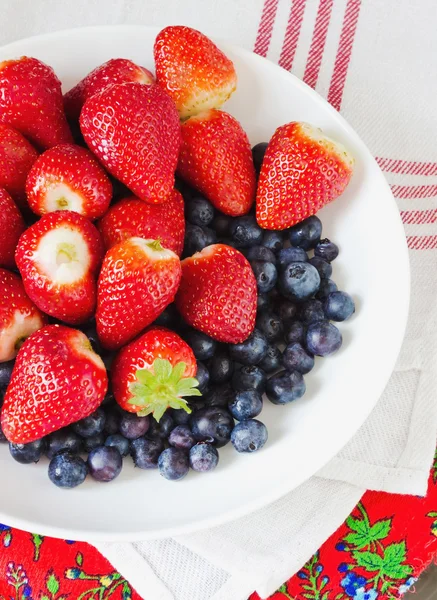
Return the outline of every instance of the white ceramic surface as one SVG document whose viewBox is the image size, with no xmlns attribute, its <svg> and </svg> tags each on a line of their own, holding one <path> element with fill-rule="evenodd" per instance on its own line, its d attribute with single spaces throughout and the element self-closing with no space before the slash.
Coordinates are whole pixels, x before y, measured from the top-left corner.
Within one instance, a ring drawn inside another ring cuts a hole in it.
<svg viewBox="0 0 437 600">
<path fill-rule="evenodd" d="M 340 326 L 344 339 L 343 349 L 333 357 L 318 361 L 315 370 L 306 377 L 307 393 L 302 399 L 288 406 L 273 406 L 267 401 L 261 417 L 269 429 L 269 440 L 263 450 L 252 455 L 239 455 L 229 446 L 221 450 L 219 467 L 212 473 L 205 475 L 191 473 L 182 481 L 174 483 L 165 480 L 156 472 L 146 472 L 133 468 L 127 459 L 121 477 L 107 486 L 89 481 L 73 491 L 60 491 L 48 481 L 46 460 L 35 466 L 22 466 L 13 461 L 4 445 L 0 446 L 0 522 L 42 534 L 84 540 L 130 540 L 173 535 L 219 524 L 261 507 L 295 488 L 322 467 L 353 435 L 371 411 L 389 378 L 401 345 L 407 318 L 409 294 L 409 265 L 404 233 L 395 202 L 381 172 L 364 144 L 342 117 L 309 87 L 281 68 L 247 51 L 221 44 L 235 63 L 238 75 L 238 90 L 224 108 L 241 121 L 252 143 L 268 140 L 277 126 L 293 120 L 304 120 L 319 126 L 329 135 L 343 142 L 356 157 L 356 168 L 351 184 L 341 198 L 320 212 L 325 234 L 339 244 L 341 253 L 334 265 L 334 281 L 354 296 L 357 306 L 356 317 Z M 157 30 L 141 27 L 117 26 L 72 30 L 19 41 L 0 50 L 0 60 L 27 54 L 38 58 L 53 66 L 67 90 L 96 66 L 112 57 L 127 57 L 153 70 L 152 49 Z M 388 252 L 393 260 L 385 260 Z"/>
</svg>

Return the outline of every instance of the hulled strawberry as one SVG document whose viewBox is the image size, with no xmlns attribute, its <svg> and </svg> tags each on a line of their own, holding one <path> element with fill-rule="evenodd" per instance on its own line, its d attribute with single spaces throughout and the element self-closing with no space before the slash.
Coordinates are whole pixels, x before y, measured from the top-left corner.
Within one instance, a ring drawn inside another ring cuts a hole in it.
<svg viewBox="0 0 437 600">
<path fill-rule="evenodd" d="M 27 207 L 25 188 L 26 179 L 29 171 L 38 156 L 37 152 L 21 133 L 14 129 L 6 125 L 0 123 L 0 187 L 3 187 L 12 197 L 17 204 L 22 209 Z"/>
<path fill-rule="evenodd" d="M 280 230 L 288 228 L 314 214 L 324 206 L 335 199 L 344 191 L 352 176 L 354 160 L 343 145 L 325 136 L 321 130 L 304 122 L 293 122 L 278 128 L 271 139 L 264 157 L 258 183 L 256 203 L 256 218 L 261 227 L 272 230 Z"/>
<path fill-rule="evenodd" d="M 29 173 L 26 184 L 26 191 L 29 205 L 33 212 L 39 215 L 60 210 L 70 210 L 81 214 L 92 220 L 99 218 L 107 211 L 112 197 L 112 185 L 104 170 L 94 157 L 91 152 L 79 146 L 71 144 L 65 144 L 56 146 L 46 151 L 37 159 Z"/>
<path fill-rule="evenodd" d="M 2 91 L 0 98 L 0 122 L 17 129 L 39 148 L 46 149 L 55 145 L 72 142 L 72 136 L 64 113 L 61 83 L 51 67 L 34 58 L 24 57 L 14 60 L 7 60 L 0 63 L 0 87 Z"/>
<path fill-rule="evenodd" d="M 159 83 L 173 99 L 183 120 L 202 111 L 212 108 L 220 108 L 236 89 L 237 77 L 233 63 L 209 38 L 197 30 L 184 26 L 169 26 L 162 30 L 157 36 L 154 47 L 154 53 L 157 79 Z"/>
<path fill-rule="evenodd" d="M 64 105 L 66 114 L 68 118 L 73 120 L 78 119 L 83 105 L 87 99 L 96 93 L 101 91 L 110 85 L 131 82 L 136 82 L 149 85 L 155 82 L 154 76 L 151 72 L 127 59 L 118 58 L 110 60 L 96 68 L 64 95 Z"/>
<path fill-rule="evenodd" d="M 257 288 L 254 274 L 248 261 L 238 250 L 223 244 L 216 244 L 207 247 L 200 252 L 182 261 L 182 278 L 175 302 L 180 313 L 190 325 L 221 342 L 232 343 L 239 343 L 245 340 L 254 330 L 257 305 Z"/>
<path fill-rule="evenodd" d="M 181 265 L 178 256 L 170 250 L 164 249 L 158 241 L 132 237 L 112 247 L 105 256 L 98 281 L 98 299 L 96 315 L 96 321 L 98 336 L 105 347 L 112 350 L 119 348 L 131 340 L 156 319 L 159 315 L 173 300 L 179 285 L 181 276 Z"/>
<path fill-rule="evenodd" d="M 99 222 L 98 227 L 101 233 L 106 249 L 130 237 L 141 237 L 145 239 L 152 239 L 159 240 L 163 247 L 171 250 L 180 256 L 184 245 L 185 222 L 184 215 L 184 201 L 179 191 L 174 190 L 167 202 L 157 205 L 153 205 L 133 197 L 123 199 L 113 206 L 109 210 Z"/>
<path fill-rule="evenodd" d="M 92 316 L 96 302 L 96 275 L 103 257 L 103 245 L 100 234 L 91 222 L 80 214 L 69 211 L 57 211 L 45 215 L 21 235 L 15 257 L 27 294 L 42 311 L 58 319 L 74 325 L 84 322 Z"/>
<path fill-rule="evenodd" d="M 19 276 L 4 269 L 0 269 L 0 362 L 8 361 L 13 359 L 24 342 L 30 335 L 45 325 L 47 321 L 45 316 L 41 313 L 29 298 L 26 293 L 22 282 Z"/>
<path fill-rule="evenodd" d="M 107 374 L 102 360 L 92 349 L 91 344 L 85 334 L 77 330 L 58 325 L 49 325 L 39 330 L 27 339 L 18 353 L 10 383 L 7 389 L 1 415 L 1 423 L 4 434 L 10 442 L 24 444 L 40 439 L 50 433 L 88 416 L 101 404 L 107 389 Z"/>
<path fill-rule="evenodd" d="M 19 210 L 10 196 L 4 189 L 0 188 L 0 266 L 11 268 L 15 268 L 15 260 L 14 256 L 18 241 L 21 235 L 26 228 L 23 218 Z"/>
<path fill-rule="evenodd" d="M 140 199 L 153 203 L 162 203 L 168 200 L 174 186 L 174 177 L 181 140 L 180 127 L 177 110 L 171 98 L 157 85 L 145 85 L 138 83 L 126 83 L 108 87 L 88 99 L 83 107 L 80 118 L 80 127 L 86 143 L 110 173 L 122 182 Z"/>
<path fill-rule="evenodd" d="M 111 370 L 112 387 L 115 399 L 124 410 L 142 415 L 152 414 L 158 422 L 168 408 L 181 409 L 191 412 L 184 397 L 202 395 L 197 388 L 198 382 L 194 378 L 197 372 L 197 363 L 192 350 L 175 332 L 160 327 L 150 329 L 141 336 L 122 349 L 117 355 L 112 365 Z"/>
<path fill-rule="evenodd" d="M 236 119 L 227 113 L 212 109 L 189 119 L 182 126 L 182 143 L 178 165 L 178 172 L 182 178 L 205 195 L 216 208 L 228 215 L 239 216 L 247 213 L 255 200 L 256 182 L 256 176 L 252 158 L 250 143 L 243 129 Z"/>
</svg>

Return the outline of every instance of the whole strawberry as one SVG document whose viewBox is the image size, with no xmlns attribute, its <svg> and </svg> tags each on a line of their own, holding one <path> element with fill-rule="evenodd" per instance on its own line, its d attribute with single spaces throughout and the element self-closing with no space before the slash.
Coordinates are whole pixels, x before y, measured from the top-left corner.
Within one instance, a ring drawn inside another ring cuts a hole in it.
<svg viewBox="0 0 437 600">
<path fill-rule="evenodd" d="M 258 183 L 256 203 L 256 215 L 259 225 L 265 229 L 280 230 L 288 228 L 314 214 L 324 206 L 335 199 L 344 191 L 352 176 L 354 160 L 343 145 L 325 136 L 321 130 L 306 123 L 292 122 L 277 129 L 271 139 L 264 157 Z"/>
<path fill-rule="evenodd" d="M 107 211 L 112 197 L 112 185 L 107 175 L 90 151 L 79 146 L 71 144 L 62 144 L 54 147 L 46 151 L 36 160 L 27 177 L 26 190 L 29 206 L 36 214 L 40 215 L 59 210 L 70 210 L 83 215 L 92 220 L 99 218 Z"/>
<path fill-rule="evenodd" d="M 191 396 L 200 396 L 201 394 L 197 388 L 198 382 L 194 378 L 197 372 L 197 362 L 191 349 L 175 332 L 160 327 L 150 329 L 141 336 L 122 349 L 117 355 L 111 367 L 112 387 L 115 399 L 123 409 L 141 415 L 152 414 L 158 422 L 167 408 L 182 409 L 191 412 L 184 398 Z"/>
<path fill-rule="evenodd" d="M 257 288 L 254 274 L 248 261 L 238 250 L 223 244 L 216 244 L 207 247 L 203 250 L 182 261 L 182 279 L 175 301 L 178 309 L 185 320 L 193 327 L 221 342 L 232 343 L 239 343 L 245 340 L 254 330 L 257 305 Z"/>
<path fill-rule="evenodd" d="M 23 209 L 27 207 L 25 188 L 26 180 L 28 173 L 38 156 L 37 152 L 21 133 L 14 129 L 6 125 L 0 123 L 0 187 L 2 187 L 9 193 L 20 208 Z"/>
<path fill-rule="evenodd" d="M 103 245 L 99 232 L 89 220 L 77 213 L 69 211 L 57 211 L 45 215 L 21 235 L 15 257 L 27 294 L 40 309 L 53 317 L 73 325 L 85 322 L 93 315 L 96 302 L 96 276 L 104 254 Z"/>
<path fill-rule="evenodd" d="M 37 59 L 24 56 L 15 60 L 7 60 L 0 63 L 0 122 L 15 128 L 30 140 L 37 148 L 46 149 L 58 144 L 69 143 L 73 141 L 64 113 L 61 83 L 55 74 L 52 68 Z"/>
<path fill-rule="evenodd" d="M 126 83 L 108 87 L 88 99 L 83 106 L 80 118 L 80 125 L 83 136 L 87 144 L 107 170 L 129 188 L 138 198 L 151 203 L 162 203 L 168 200 L 174 186 L 174 178 L 181 139 L 178 114 L 172 99 L 157 85 L 144 85 L 140 83 Z"/>
<path fill-rule="evenodd" d="M 233 63 L 209 38 L 197 30 L 184 26 L 170 26 L 163 29 L 157 36 L 154 47 L 154 53 L 157 79 L 159 83 L 173 99 L 182 119 L 195 115 L 202 111 L 212 108 L 220 108 L 236 89 L 237 77 Z"/>
<path fill-rule="evenodd" d="M 29 298 L 26 293 L 22 282 L 19 276 L 4 269 L 0 269 L 0 362 L 12 360 L 16 355 L 23 342 L 33 333 L 45 325 L 47 321 L 46 317 L 37 308 Z"/>
<path fill-rule="evenodd" d="M 131 340 L 156 319 L 159 315 L 173 300 L 179 285 L 181 276 L 181 265 L 178 256 L 170 250 L 164 249 L 158 241 L 132 237 L 112 247 L 105 256 L 98 281 L 98 298 L 96 315 L 97 333 L 104 347 L 113 350 L 119 348 Z"/>
<path fill-rule="evenodd" d="M 18 353 L 10 383 L 7 389 L 1 415 L 1 423 L 4 434 L 10 442 L 22 444 L 32 442 L 88 416 L 101 404 L 107 389 L 107 374 L 102 360 L 93 350 L 87 337 L 81 331 L 58 325 L 49 325 L 41 329 L 28 338 Z"/>
<path fill-rule="evenodd" d="M 185 222 L 184 215 L 184 204 L 182 196 L 179 191 L 174 190 L 169 199 L 164 203 L 159 205 L 146 203 L 134 197 L 122 199 L 110 209 L 98 223 L 98 228 L 101 233 L 106 249 L 130 237 L 141 237 L 145 239 L 152 239 L 159 240 L 163 247 L 171 250 L 180 256 L 184 245 Z"/>
<path fill-rule="evenodd" d="M 127 59 L 118 58 L 112 59 L 97 67 L 75 86 L 64 95 L 64 105 L 66 114 L 68 118 L 74 120 L 78 119 L 83 105 L 87 99 L 96 93 L 101 91 L 110 85 L 131 82 L 136 82 L 144 84 L 151 84 L 155 82 L 154 76 L 151 72 Z"/>
<path fill-rule="evenodd" d="M 10 196 L 4 189 L 0 188 L 0 266 L 11 268 L 15 268 L 15 259 L 14 255 L 20 237 L 26 228 L 23 218 L 19 210 Z"/>
</svg>

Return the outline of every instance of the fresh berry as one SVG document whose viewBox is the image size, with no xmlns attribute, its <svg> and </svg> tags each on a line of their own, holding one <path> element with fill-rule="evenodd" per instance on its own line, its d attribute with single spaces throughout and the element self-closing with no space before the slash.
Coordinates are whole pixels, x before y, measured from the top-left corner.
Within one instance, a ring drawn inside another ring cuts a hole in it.
<svg viewBox="0 0 437 600">
<path fill-rule="evenodd" d="M 242 421 L 236 425 L 231 434 L 231 441 L 235 449 L 239 452 L 250 453 L 261 449 L 265 444 L 268 438 L 267 429 L 263 423 L 255 419 L 248 420 Z"/>
<path fill-rule="evenodd" d="M 121 418 L 119 428 L 120 433 L 126 438 L 130 440 L 136 439 L 146 434 L 149 429 L 150 424 L 150 420 L 148 416 L 141 417 L 135 414 L 131 413 L 125 413 Z"/>
<path fill-rule="evenodd" d="M 246 254 L 246 258 L 250 261 L 262 261 L 269 262 L 276 265 L 276 259 L 275 255 L 273 251 L 263 246 L 253 246 L 248 249 Z"/>
<path fill-rule="evenodd" d="M 83 440 L 83 444 L 85 452 L 89 454 L 90 453 L 97 448 L 104 446 L 105 442 L 105 436 L 103 433 L 99 433 L 90 437 L 88 437 Z"/>
<path fill-rule="evenodd" d="M 27 175 L 38 156 L 37 152 L 24 136 L 19 131 L 0 123 L 0 186 L 6 190 L 21 209 L 25 209 L 27 206 L 25 187 Z"/>
<path fill-rule="evenodd" d="M 265 388 L 266 378 L 265 372 L 259 367 L 255 365 L 245 365 L 236 370 L 232 378 L 232 386 L 235 391 L 255 390 L 262 394 Z"/>
<path fill-rule="evenodd" d="M 182 279 L 176 298 L 176 305 L 183 318 L 193 327 L 222 342 L 237 343 L 244 341 L 253 330 L 256 316 L 256 281 L 249 263 L 239 251 L 223 244 L 217 244 L 208 247 L 201 252 L 182 261 Z"/>
<path fill-rule="evenodd" d="M 306 390 L 305 382 L 301 373 L 295 370 L 290 372 L 285 370 L 283 370 L 269 378 L 266 385 L 266 394 L 268 398 L 272 403 L 277 405 L 286 404 L 302 397 Z"/>
<path fill-rule="evenodd" d="M 97 332 L 96 327 L 94 320 L 80 327 L 80 330 L 86 335 L 90 342 L 93 349 L 96 353 L 100 355 L 104 353 L 104 351 L 100 343 Z M 105 400 L 106 402 L 106 397 Z"/>
<path fill-rule="evenodd" d="M 158 85 L 144 85 L 140 83 L 126 83 L 108 87 L 90 97 L 84 104 L 80 118 L 80 125 L 83 136 L 87 144 L 107 170 L 142 200 L 158 204 L 168 201 L 174 186 L 174 176 L 181 142 L 179 118 L 175 107 L 171 99 Z"/>
<path fill-rule="evenodd" d="M 9 441 L 16 443 L 28 443 L 39 439 L 53 432 L 90 415 L 101 403 L 107 391 L 107 377 L 104 365 L 100 357 L 92 351 L 89 341 L 82 332 L 59 325 L 49 325 L 36 332 L 25 341 L 17 356 L 11 380 L 6 393 L 1 415 L 2 427 Z"/>
<path fill-rule="evenodd" d="M 198 382 L 198 388 L 202 394 L 207 390 L 210 379 L 210 375 L 209 371 L 205 365 L 201 362 L 197 362 L 197 369 L 196 378 Z"/>
<path fill-rule="evenodd" d="M 130 441 L 120 434 L 114 434 L 109 436 L 108 436 L 105 442 L 105 446 L 118 448 L 117 449 L 123 458 L 129 455 L 130 451 Z"/>
<path fill-rule="evenodd" d="M 209 443 L 202 442 L 195 445 L 190 449 L 189 458 L 190 467 L 197 472 L 206 472 L 215 469 L 219 460 L 219 455 L 217 449 Z"/>
<path fill-rule="evenodd" d="M 186 476 L 189 470 L 189 462 L 188 457 L 185 451 L 179 448 L 170 447 L 164 450 L 160 455 L 158 461 L 158 468 L 161 475 L 166 479 L 175 481 L 181 479 Z"/>
<path fill-rule="evenodd" d="M 289 232 L 289 236 L 290 242 L 293 247 L 309 250 L 315 247 L 319 243 L 322 232 L 322 224 L 320 220 L 317 216 L 313 215 L 298 223 L 291 228 Z"/>
<path fill-rule="evenodd" d="M 35 441 L 23 444 L 19 443 L 10 443 L 9 448 L 11 456 L 18 462 L 22 464 L 38 463 L 45 451 L 46 446 L 46 442 L 43 438 Z"/>
<path fill-rule="evenodd" d="M 270 301 L 269 294 L 265 293 L 258 293 L 257 302 L 257 314 L 258 314 L 268 309 L 270 305 Z"/>
<path fill-rule="evenodd" d="M 305 344 L 308 351 L 317 356 L 327 356 L 337 351 L 342 346 L 342 336 L 339 330 L 332 324 L 328 321 L 321 321 L 310 324 L 306 333 L 306 342 Z"/>
<path fill-rule="evenodd" d="M 214 444 L 217 448 L 225 445 L 229 442 L 234 423 L 232 416 L 225 408 L 217 406 L 208 406 L 197 411 L 191 416 L 190 423 L 191 429 L 194 436 L 197 441 L 207 441 Z"/>
<path fill-rule="evenodd" d="M 230 228 L 230 235 L 232 240 L 234 241 L 237 248 L 249 248 L 253 246 L 261 245 L 263 238 L 263 231 L 258 225 L 254 216 L 250 215 L 247 215 L 234 219 Z"/>
<path fill-rule="evenodd" d="M 260 173 L 265 154 L 268 146 L 268 142 L 261 142 L 257 144 L 252 148 L 252 154 L 254 166 L 258 175 Z"/>
<path fill-rule="evenodd" d="M 15 364 L 13 360 L 6 362 L 0 362 L 0 389 L 4 389 L 8 386 L 12 375 L 14 364 Z"/>
<path fill-rule="evenodd" d="M 308 258 L 307 254 L 304 249 L 300 248 L 288 247 L 290 248 L 285 248 L 279 251 L 277 259 L 277 263 L 280 269 L 282 270 L 291 263 L 300 262 L 307 262 Z"/>
<path fill-rule="evenodd" d="M 216 341 L 207 335 L 194 329 L 190 329 L 185 333 L 183 337 L 192 350 L 197 360 L 206 360 L 213 357 L 218 345 Z"/>
<path fill-rule="evenodd" d="M 336 199 L 345 189 L 351 179 L 354 161 L 343 145 L 332 140 L 324 135 L 321 130 L 303 122 L 293 122 L 278 128 L 271 139 L 264 158 L 259 178 L 257 194 L 256 211 L 258 222 L 263 228 L 281 230 L 292 226 L 315 213 L 328 203 Z"/>
<path fill-rule="evenodd" d="M 165 440 L 167 439 L 170 433 L 175 426 L 174 420 L 167 410 L 162 416 L 158 423 L 155 418 L 150 420 L 150 426 L 146 437 L 155 438 L 159 438 Z M 184 411 L 178 411 L 181 412 L 186 412 Z M 187 392 L 187 396 L 189 395 Z"/>
<path fill-rule="evenodd" d="M 39 215 L 61 210 L 70 210 L 79 213 L 92 220 L 99 218 L 107 211 L 112 197 L 112 186 L 108 176 L 89 150 L 73 144 L 64 144 L 51 148 L 38 157 L 29 172 L 26 183 L 26 192 L 29 205 L 33 212 Z"/>
<path fill-rule="evenodd" d="M 64 106 L 67 117 L 72 120 L 78 120 L 81 110 L 86 100 L 96 93 L 100 92 L 111 85 L 131 82 L 135 82 L 148 85 L 153 84 L 155 80 L 151 72 L 127 59 L 118 58 L 110 60 L 96 68 L 64 95 Z"/>
<path fill-rule="evenodd" d="M 250 263 L 256 279 L 257 287 L 259 293 L 267 293 L 273 289 L 276 284 L 278 276 L 276 267 L 273 263 L 259 260 L 255 260 Z"/>
<path fill-rule="evenodd" d="M 279 318 L 284 327 L 285 326 L 291 324 L 296 318 L 298 314 L 298 306 L 290 300 L 286 299 L 282 299 L 276 306 L 276 310 Z"/>
<path fill-rule="evenodd" d="M 130 450 L 135 466 L 141 469 L 149 469 L 158 468 L 158 460 L 160 455 L 164 448 L 162 440 L 157 438 L 150 439 L 142 437 L 131 442 L 130 446 Z M 175 411 L 179 413 L 183 411 Z"/>
<path fill-rule="evenodd" d="M 157 80 L 174 101 L 182 119 L 186 118 L 211 108 L 220 108 L 236 89 L 237 76 L 232 61 L 207 37 L 197 30 L 184 26 L 170 26 L 163 29 L 157 36 L 154 47 L 154 54 Z"/>
<path fill-rule="evenodd" d="M 113 435 L 119 433 L 119 425 L 121 416 L 117 406 L 117 408 L 110 407 L 110 409 L 106 409 L 105 401 L 104 400 L 103 405 L 106 410 L 105 411 L 106 418 L 105 421 L 104 432 L 108 435 Z M 114 400 L 112 393 L 110 394 L 111 400 L 111 404 Z"/>
<path fill-rule="evenodd" d="M 320 283 L 320 277 L 316 268 L 309 263 L 291 263 L 279 274 L 279 287 L 283 295 L 290 300 L 303 301 L 314 295 L 318 290 Z"/>
<path fill-rule="evenodd" d="M 181 265 L 176 253 L 162 247 L 159 241 L 147 240 L 134 236 L 114 246 L 106 254 L 99 276 L 96 318 L 98 335 L 104 347 L 113 350 L 125 345 L 155 320 L 158 316 L 174 299 L 181 277 Z"/>
<path fill-rule="evenodd" d="M 236 392 L 235 396 L 228 406 L 230 412 L 236 420 L 241 421 L 254 418 L 259 415 L 262 410 L 263 404 L 262 397 L 259 391 L 253 389 L 241 391 Z"/>
<path fill-rule="evenodd" d="M 121 473 L 123 460 L 121 455 L 117 448 L 113 446 L 102 446 L 92 450 L 89 455 L 87 463 L 90 475 L 96 480 L 100 482 L 109 482 L 114 480 Z"/>
<path fill-rule="evenodd" d="M 73 141 L 64 113 L 61 87 L 61 83 L 55 74 L 52 68 L 36 59 L 24 56 L 15 60 L 7 60 L 0 63 L 0 85 L 2 92 L 0 98 L 0 121 L 22 133 L 33 144 L 39 148 L 46 149 L 58 144 L 69 143 Z"/>
<path fill-rule="evenodd" d="M 297 371 L 302 374 L 306 374 L 310 372 L 314 366 L 315 361 L 313 356 L 307 352 L 299 342 L 294 342 L 296 343 L 290 344 L 286 347 L 283 354 L 283 366 L 289 371 Z"/>
<path fill-rule="evenodd" d="M 308 262 L 315 267 L 319 273 L 321 279 L 329 279 L 332 274 L 332 267 L 330 263 L 324 259 L 318 256 L 313 256 Z"/>
<path fill-rule="evenodd" d="M 4 189 L 0 188 L 0 229 L 1 233 L 0 242 L 0 267 L 15 268 L 15 263 L 14 255 L 20 237 L 26 228 L 22 215 L 9 194 Z"/>
<path fill-rule="evenodd" d="M 339 291 L 333 291 L 326 298 L 323 307 L 327 318 L 334 321 L 343 321 L 348 319 L 355 313 L 355 305 L 353 300 L 349 294 Z"/>
<path fill-rule="evenodd" d="M 188 450 L 196 443 L 195 439 L 189 427 L 183 425 L 179 425 L 174 428 L 171 432 L 168 439 L 169 444 L 174 447 L 183 449 Z"/>
<path fill-rule="evenodd" d="M 160 326 L 175 330 L 182 325 L 181 322 L 180 316 L 173 302 L 162 312 L 154 322 L 154 326 Z"/>
<path fill-rule="evenodd" d="M 280 251 L 283 247 L 284 241 L 284 236 L 283 232 L 279 231 L 274 231 L 266 230 L 263 234 L 262 245 L 276 253 Z"/>
<path fill-rule="evenodd" d="M 200 195 L 195 195 L 186 202 L 185 207 L 185 217 L 187 221 L 194 225 L 198 225 L 202 227 L 210 225 L 213 220 L 215 212 L 213 205 L 205 198 Z"/>
<path fill-rule="evenodd" d="M 285 332 L 285 341 L 289 344 L 296 342 L 303 343 L 305 339 L 306 333 L 306 325 L 299 321 L 293 321 L 286 327 Z"/>
<path fill-rule="evenodd" d="M 216 232 L 218 236 L 225 237 L 230 237 L 230 231 L 234 218 L 228 215 L 226 215 L 220 212 L 217 212 L 211 224 L 211 226 Z"/>
<path fill-rule="evenodd" d="M 234 363 L 230 358 L 228 350 L 223 347 L 218 350 L 208 364 L 210 377 L 211 381 L 215 384 L 220 384 L 225 383 L 231 379 L 234 371 Z"/>
<path fill-rule="evenodd" d="M 47 439 L 47 447 L 46 454 L 49 459 L 52 459 L 58 452 L 68 452 L 74 454 L 79 454 L 82 450 L 82 441 L 76 433 L 69 428 L 65 428 L 51 434 Z"/>
<path fill-rule="evenodd" d="M 310 299 L 301 304 L 299 315 L 301 321 L 306 324 L 326 319 L 323 305 L 321 301 L 316 299 Z"/>
<path fill-rule="evenodd" d="M 282 353 L 280 349 L 276 345 L 270 344 L 268 347 L 267 352 L 263 360 L 258 365 L 265 373 L 269 374 L 274 372 L 281 368 L 282 364 Z"/>
<path fill-rule="evenodd" d="M 216 243 L 217 239 L 214 231 L 207 227 L 202 227 L 198 225 L 193 225 L 187 222 L 185 231 L 184 248 L 184 256 L 189 257 L 196 253 L 201 251 L 208 246 Z"/>
<path fill-rule="evenodd" d="M 99 407 L 96 411 L 87 417 L 73 424 L 73 431 L 78 435 L 84 438 L 92 437 L 99 434 L 103 432 L 105 426 L 106 418 L 105 412 Z"/>
<path fill-rule="evenodd" d="M 222 407 L 226 407 L 228 403 L 233 397 L 234 391 L 229 382 L 224 383 L 226 384 L 219 384 L 208 390 L 203 399 L 206 405 L 212 407 L 217 406 Z"/>
<path fill-rule="evenodd" d="M 257 317 L 256 324 L 257 329 L 264 335 L 268 342 L 277 342 L 281 340 L 283 336 L 283 327 L 282 322 L 278 315 L 269 311 L 265 311 Z"/>
<path fill-rule="evenodd" d="M 268 342 L 265 336 L 256 328 L 251 335 L 243 342 L 230 346 L 230 355 L 232 359 L 245 365 L 257 365 L 266 355 L 268 346 Z"/>
<path fill-rule="evenodd" d="M 76 487 L 84 482 L 88 473 L 88 468 L 84 460 L 79 456 L 67 452 L 57 454 L 53 457 L 49 465 L 48 472 L 50 480 L 58 487 L 70 489 Z"/>
<path fill-rule="evenodd" d="M 75 212 L 69 211 L 57 211 L 45 215 L 22 234 L 15 255 L 16 261 L 27 293 L 33 302 L 44 312 L 55 318 L 73 325 L 83 323 L 93 315 L 96 301 L 96 283 L 95 278 L 103 256 L 103 245 L 98 231 L 87 218 Z"/>
<path fill-rule="evenodd" d="M 133 197 L 124 198 L 111 207 L 99 222 L 98 227 L 101 233 L 105 247 L 108 251 L 114 245 L 131 237 L 140 237 L 146 239 L 159 240 L 162 246 L 174 252 L 180 257 L 183 249 L 185 229 L 184 210 L 184 201 L 179 191 L 173 190 L 165 203 L 159 204 L 150 204 Z"/>
<path fill-rule="evenodd" d="M 333 280 L 329 279 L 322 279 L 320 285 L 318 292 L 316 294 L 316 299 L 325 300 L 328 295 L 332 292 L 334 292 L 338 290 L 337 286 Z"/>
<path fill-rule="evenodd" d="M 252 206 L 255 195 L 256 178 L 252 160 L 249 142 L 246 134 L 237 120 L 227 113 L 216 110 L 210 110 L 191 118 L 182 124 L 182 143 L 178 165 L 178 173 L 184 180 L 197 189 L 218 209 L 225 214 L 233 216 L 245 215 Z"/>
<path fill-rule="evenodd" d="M 319 241 L 317 245 L 315 246 L 314 251 L 315 256 L 322 258 L 329 262 L 331 262 L 336 259 L 339 253 L 339 249 L 337 245 L 328 239 L 324 239 Z"/>
</svg>

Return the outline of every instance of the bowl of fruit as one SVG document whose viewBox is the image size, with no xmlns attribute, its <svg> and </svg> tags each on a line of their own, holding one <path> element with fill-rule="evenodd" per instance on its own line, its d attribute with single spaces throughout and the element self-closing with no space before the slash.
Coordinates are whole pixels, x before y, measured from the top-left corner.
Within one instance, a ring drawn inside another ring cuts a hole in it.
<svg viewBox="0 0 437 600">
<path fill-rule="evenodd" d="M 66 31 L 21 41 L 0 49 L 0 413 L 0 522 L 47 535 L 84 540 L 129 540 L 180 534 L 238 518 L 277 499 L 313 475 L 349 441 L 371 411 L 387 383 L 401 345 L 408 312 L 409 268 L 404 233 L 391 192 L 368 149 L 344 119 L 310 88 L 284 70 L 247 51 L 216 42 L 189 27 L 152 28 L 119 26 Z M 389 264 L 381 251 L 391 251 Z"/>
</svg>

